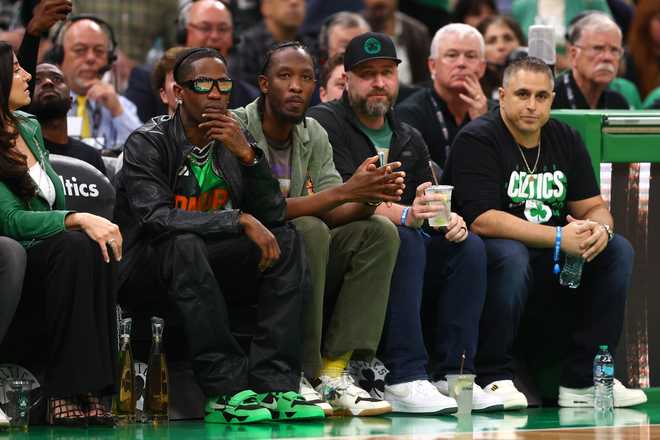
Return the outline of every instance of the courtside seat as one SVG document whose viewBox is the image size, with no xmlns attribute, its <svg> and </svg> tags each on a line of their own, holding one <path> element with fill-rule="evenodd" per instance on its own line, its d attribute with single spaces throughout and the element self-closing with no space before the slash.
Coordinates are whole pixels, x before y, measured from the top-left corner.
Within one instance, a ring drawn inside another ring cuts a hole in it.
<svg viewBox="0 0 660 440">
<path fill-rule="evenodd" d="M 54 169 L 61 179 L 64 189 L 66 204 L 67 208 L 79 212 L 87 212 L 112 220 L 115 201 L 115 191 L 107 177 L 90 164 L 76 158 L 52 154 L 48 157 Z"/>
</svg>

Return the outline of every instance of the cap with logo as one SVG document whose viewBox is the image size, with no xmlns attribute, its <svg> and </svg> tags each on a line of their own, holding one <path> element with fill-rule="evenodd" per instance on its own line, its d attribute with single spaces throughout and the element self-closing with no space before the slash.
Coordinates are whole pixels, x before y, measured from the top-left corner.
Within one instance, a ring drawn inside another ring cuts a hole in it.
<svg viewBox="0 0 660 440">
<path fill-rule="evenodd" d="M 345 71 L 350 71 L 359 64 L 374 59 L 387 59 L 395 61 L 397 64 L 402 61 L 397 58 L 396 49 L 394 44 L 390 37 L 383 33 L 367 32 L 352 39 L 347 46 L 344 56 L 344 67 Z"/>
</svg>

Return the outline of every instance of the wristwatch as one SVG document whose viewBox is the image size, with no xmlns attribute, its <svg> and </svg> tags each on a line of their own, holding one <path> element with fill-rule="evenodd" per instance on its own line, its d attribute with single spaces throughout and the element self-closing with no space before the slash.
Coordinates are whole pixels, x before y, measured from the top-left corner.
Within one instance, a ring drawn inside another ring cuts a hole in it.
<svg viewBox="0 0 660 440">
<path fill-rule="evenodd" d="M 605 230 L 608 236 L 608 242 L 612 240 L 614 236 L 614 232 L 611 227 L 607 224 L 605 223 L 601 223 L 601 225 Z"/>
</svg>

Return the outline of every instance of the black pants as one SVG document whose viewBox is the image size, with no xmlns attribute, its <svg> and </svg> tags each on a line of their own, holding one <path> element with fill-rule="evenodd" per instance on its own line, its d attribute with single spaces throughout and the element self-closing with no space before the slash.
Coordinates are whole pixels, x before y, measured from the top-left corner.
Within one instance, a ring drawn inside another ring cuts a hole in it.
<svg viewBox="0 0 660 440">
<path fill-rule="evenodd" d="M 0 349 L 9 353 L 25 352 L 26 349 L 46 363 L 44 391 L 47 396 L 65 396 L 96 392 L 103 394 L 113 393 L 116 376 L 116 277 L 114 265 L 103 262 L 99 246 L 80 231 L 64 231 L 39 243 L 27 250 L 27 266 L 21 299 L 6 339 Z"/>
<path fill-rule="evenodd" d="M 7 237 L 0 237 L 0 341 L 1 343 L 10 324 L 19 301 L 24 277 L 26 262 L 26 253 L 22 246 L 17 242 Z"/>
<path fill-rule="evenodd" d="M 281 256 L 277 263 L 261 274 L 258 270 L 260 249 L 246 236 L 208 241 L 194 234 L 178 234 L 149 245 L 136 261 L 136 266 L 120 290 L 120 304 L 130 310 L 143 309 L 151 304 L 153 310 L 162 310 L 163 301 L 171 302 L 182 317 L 187 344 L 197 382 L 207 396 L 230 395 L 242 390 L 251 389 L 257 392 L 295 390 L 299 387 L 302 346 L 302 308 L 304 296 L 310 292 L 309 272 L 301 238 L 291 225 L 272 230 L 281 249 Z M 231 333 L 228 315 L 233 304 L 257 304 L 256 314 L 257 330 L 247 354 Z"/>
</svg>

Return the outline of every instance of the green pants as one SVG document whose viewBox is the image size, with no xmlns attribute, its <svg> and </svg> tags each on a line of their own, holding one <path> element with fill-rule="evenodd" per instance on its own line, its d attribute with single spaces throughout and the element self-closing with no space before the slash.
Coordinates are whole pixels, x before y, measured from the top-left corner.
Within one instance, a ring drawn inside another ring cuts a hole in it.
<svg viewBox="0 0 660 440">
<path fill-rule="evenodd" d="M 399 247 L 399 238 L 396 226 L 385 217 L 374 215 L 368 219 L 357 221 L 331 229 L 320 219 L 308 216 L 295 219 L 293 223 L 304 238 L 312 275 L 313 293 L 304 307 L 303 369 L 308 377 L 317 377 L 321 364 L 321 356 L 336 357 L 352 350 L 361 356 L 370 357 L 376 353 L 381 335 L 389 296 L 390 282 Z"/>
</svg>

